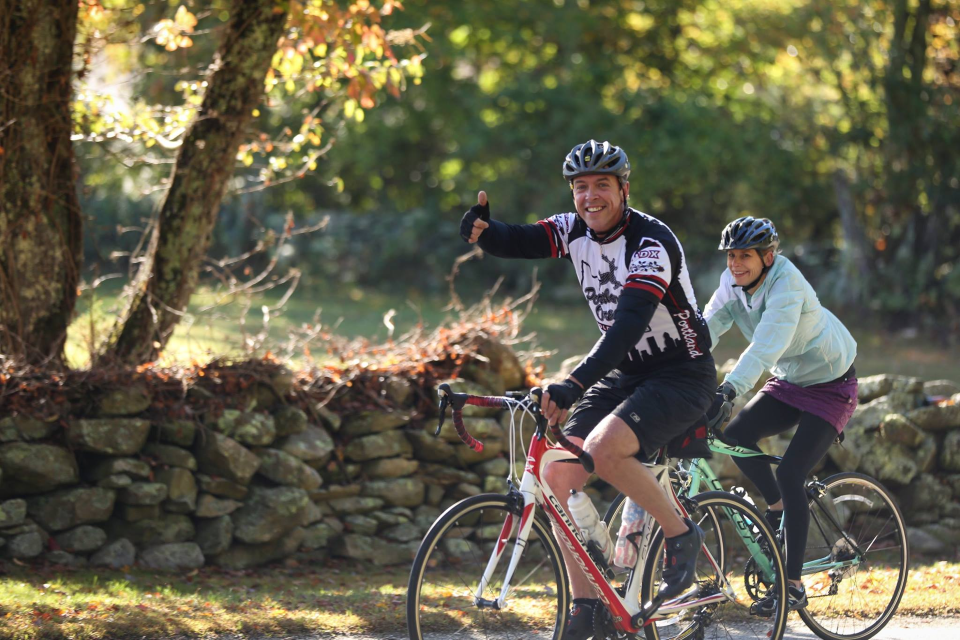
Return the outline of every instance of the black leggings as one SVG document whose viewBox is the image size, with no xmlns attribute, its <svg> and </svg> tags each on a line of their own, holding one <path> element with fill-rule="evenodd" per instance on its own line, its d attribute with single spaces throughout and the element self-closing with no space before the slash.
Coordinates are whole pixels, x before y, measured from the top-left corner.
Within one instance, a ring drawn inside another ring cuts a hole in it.
<svg viewBox="0 0 960 640">
<path fill-rule="evenodd" d="M 783 499 L 786 537 L 786 570 L 788 579 L 800 580 L 809 523 L 808 502 L 804 487 L 805 480 L 814 467 L 822 458 L 837 437 L 837 430 L 824 419 L 790 406 L 764 393 L 759 393 L 742 409 L 725 430 L 728 436 L 737 440 L 739 445 L 756 449 L 758 440 L 787 430 L 800 423 L 777 469 L 775 480 L 770 464 L 754 458 L 734 457 L 736 464 L 761 493 L 768 505 Z"/>
</svg>

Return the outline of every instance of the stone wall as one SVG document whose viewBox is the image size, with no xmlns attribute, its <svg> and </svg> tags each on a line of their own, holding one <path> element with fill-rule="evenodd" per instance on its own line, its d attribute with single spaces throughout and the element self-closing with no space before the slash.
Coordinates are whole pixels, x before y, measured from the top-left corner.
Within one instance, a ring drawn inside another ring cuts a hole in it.
<svg viewBox="0 0 960 640">
<path fill-rule="evenodd" d="M 305 405 L 289 372 L 243 391 L 230 408 L 189 419 L 158 419 L 152 389 L 135 381 L 123 387 L 89 392 L 51 418 L 37 419 L 24 413 L 0 415 L 0 556 L 26 562 L 119 567 L 137 564 L 154 569 L 180 570 L 211 564 L 237 570 L 287 558 L 314 560 L 333 555 L 384 564 L 409 564 L 425 531 L 444 508 L 464 497 L 487 491 L 503 492 L 508 471 L 506 429 L 509 418 L 496 410 L 466 407 L 466 426 L 487 445 L 481 454 L 461 445 L 449 419 L 437 439 L 435 414 L 430 411 L 438 379 L 381 375 L 376 395 L 361 385 L 345 389 L 334 403 Z M 861 401 L 842 447 L 833 447 L 820 477 L 836 469 L 857 469 L 876 476 L 897 493 L 908 519 L 914 550 L 943 555 L 957 543 L 960 520 L 960 386 L 946 382 L 927 383 L 888 375 L 862 380 Z M 495 343 L 487 343 L 482 354 L 461 368 L 454 390 L 493 395 L 524 386 L 526 374 L 512 351 Z M 740 483 L 734 466 L 723 456 L 714 463 L 728 483 Z M 197 402 L 207 398 L 215 384 L 190 389 L 184 396 Z M 601 506 L 617 492 L 599 484 L 590 490 Z M 788 440 L 778 438 L 765 443 L 767 450 L 782 451 Z M 931 397 L 953 397 L 953 403 L 931 404 Z"/>
</svg>

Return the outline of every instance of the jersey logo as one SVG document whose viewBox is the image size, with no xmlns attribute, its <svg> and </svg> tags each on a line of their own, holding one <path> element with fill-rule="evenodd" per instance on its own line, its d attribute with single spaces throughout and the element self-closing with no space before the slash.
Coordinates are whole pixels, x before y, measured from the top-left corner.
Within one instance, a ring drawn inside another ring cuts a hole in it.
<svg viewBox="0 0 960 640">
<path fill-rule="evenodd" d="M 635 255 L 635 260 L 631 263 L 630 268 L 631 272 L 654 273 L 663 273 L 665 270 L 663 266 L 658 262 L 651 260 L 637 260 Z"/>
<path fill-rule="evenodd" d="M 616 260 L 601 256 L 607 267 L 607 271 L 603 271 L 598 275 L 594 275 L 587 261 L 581 259 L 581 270 L 580 279 L 585 297 L 594 307 L 594 313 L 598 322 L 613 322 L 619 298 L 615 291 L 623 288 L 623 284 L 616 278 Z M 592 286 L 595 281 L 596 285 Z"/>
</svg>

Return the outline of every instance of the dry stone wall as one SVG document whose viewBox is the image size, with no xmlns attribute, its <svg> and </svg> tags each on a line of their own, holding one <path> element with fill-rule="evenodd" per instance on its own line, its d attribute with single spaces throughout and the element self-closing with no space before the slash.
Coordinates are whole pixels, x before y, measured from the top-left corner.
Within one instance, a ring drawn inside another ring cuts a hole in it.
<svg viewBox="0 0 960 640">
<path fill-rule="evenodd" d="M 25 562 L 45 562 L 68 566 L 142 566 L 160 570 L 184 570 L 210 564 L 237 570 L 289 558 L 314 560 L 336 555 L 381 565 L 410 563 L 423 534 L 444 508 L 469 495 L 505 489 L 508 415 L 488 408 L 466 407 L 466 424 L 487 445 L 479 454 L 460 444 L 450 420 L 435 438 L 436 417 L 424 409 L 423 398 L 435 397 L 435 379 L 427 388 L 418 378 L 383 378 L 378 409 L 331 411 L 327 406 L 298 407 L 294 377 L 280 374 L 265 390 L 252 390 L 246 409 L 227 409 L 208 419 L 157 420 L 149 410 L 152 400 L 150 389 L 135 383 L 84 399 L 96 405 L 95 416 L 41 420 L 22 414 L 0 414 L 0 556 Z M 908 519 L 914 550 L 935 554 L 948 553 L 960 540 L 960 385 L 878 375 L 861 381 L 861 403 L 848 429 L 845 445 L 833 448 L 820 474 L 854 468 L 876 476 L 897 493 Z M 490 343 L 484 356 L 462 370 L 463 378 L 452 381 L 456 391 L 494 395 L 525 384 L 525 372 L 510 349 Z M 733 465 L 719 458 L 714 463 L 728 483 L 742 483 Z M 599 483 L 589 489 L 600 506 L 617 492 Z M 768 450 L 783 451 L 788 440 L 776 439 L 765 443 Z M 186 396 L 200 397 L 209 392 L 198 388 Z"/>
</svg>

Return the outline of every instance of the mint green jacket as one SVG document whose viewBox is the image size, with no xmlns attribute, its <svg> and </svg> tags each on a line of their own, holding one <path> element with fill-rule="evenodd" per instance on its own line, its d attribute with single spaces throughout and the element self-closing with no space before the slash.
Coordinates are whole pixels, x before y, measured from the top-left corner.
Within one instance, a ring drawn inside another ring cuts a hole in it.
<svg viewBox="0 0 960 640">
<path fill-rule="evenodd" d="M 719 287 L 710 300 L 704 312 L 714 348 L 720 338 L 735 323 L 750 343 L 726 378 L 740 396 L 752 389 L 765 370 L 782 380 L 804 387 L 834 380 L 846 372 L 855 360 L 857 344 L 849 332 L 833 314 L 821 305 L 814 290 L 797 268 L 784 256 L 778 255 L 760 287 L 751 296 L 736 286 L 728 268 L 722 273 Z"/>
</svg>

